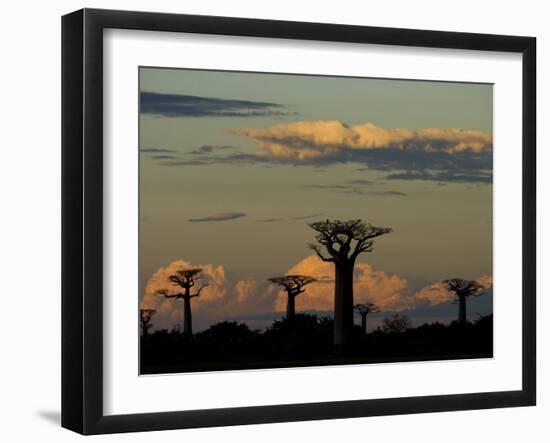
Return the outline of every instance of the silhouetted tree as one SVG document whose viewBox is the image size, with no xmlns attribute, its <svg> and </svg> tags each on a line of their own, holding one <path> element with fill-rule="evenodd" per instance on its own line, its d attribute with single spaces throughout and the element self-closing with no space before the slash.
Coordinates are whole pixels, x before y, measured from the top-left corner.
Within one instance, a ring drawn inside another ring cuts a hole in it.
<svg viewBox="0 0 550 443">
<path fill-rule="evenodd" d="M 478 296 L 482 294 L 486 288 L 475 280 L 466 280 L 458 278 L 454 278 L 452 279 L 444 280 L 443 282 L 448 291 L 453 293 L 456 297 L 454 301 L 458 306 L 458 323 L 462 325 L 466 323 L 467 316 L 466 307 L 467 298 L 471 296 Z"/>
<path fill-rule="evenodd" d="M 334 345 L 348 345 L 352 339 L 353 329 L 353 273 L 356 259 L 362 252 L 371 252 L 373 247 L 373 239 L 382 235 L 392 232 L 392 228 L 377 227 L 359 220 L 342 221 L 338 220 L 310 223 L 309 226 L 317 232 L 316 239 L 320 246 L 313 243 L 309 245 L 323 261 L 335 263 L 335 293 L 334 316 Z M 327 256 L 323 255 L 322 248 L 326 250 Z"/>
<path fill-rule="evenodd" d="M 202 269 L 198 268 L 177 270 L 175 275 L 169 275 L 169 280 L 173 285 L 183 289 L 183 292 L 171 292 L 166 289 L 159 290 L 158 294 L 167 298 L 183 299 L 184 303 L 183 328 L 183 334 L 187 337 L 192 336 L 192 324 L 191 305 L 190 300 L 195 297 L 199 297 L 201 292 L 208 284 L 202 284 L 194 294 L 191 293 L 191 289 L 198 283 L 201 277 Z"/>
<path fill-rule="evenodd" d="M 149 330 L 152 326 L 151 321 L 153 316 L 156 312 L 156 310 L 152 309 L 140 309 L 140 325 L 142 332 L 142 336 L 144 337 L 148 336 Z"/>
<path fill-rule="evenodd" d="M 255 337 L 256 333 L 250 330 L 248 326 L 244 323 L 240 323 L 235 321 L 223 321 L 212 325 L 207 329 L 194 335 L 200 344 L 207 344 L 211 346 L 222 347 L 242 345 L 252 341 Z"/>
<path fill-rule="evenodd" d="M 383 324 L 382 328 L 384 332 L 389 333 L 402 333 L 411 328 L 412 327 L 412 323 L 409 317 L 397 315 L 391 316 L 393 317 L 383 319 Z"/>
<path fill-rule="evenodd" d="M 361 318 L 361 330 L 364 338 L 367 334 L 367 314 L 372 313 L 380 312 L 379 307 L 373 303 L 365 303 L 363 304 L 358 304 L 354 305 L 354 309 L 360 314 Z"/>
<path fill-rule="evenodd" d="M 287 276 L 269 278 L 268 280 L 273 283 L 281 286 L 287 291 L 287 302 L 286 317 L 291 320 L 295 315 L 295 297 L 304 292 L 305 292 L 305 286 L 316 281 L 316 279 L 312 277 L 301 275 L 285 275 Z"/>
</svg>

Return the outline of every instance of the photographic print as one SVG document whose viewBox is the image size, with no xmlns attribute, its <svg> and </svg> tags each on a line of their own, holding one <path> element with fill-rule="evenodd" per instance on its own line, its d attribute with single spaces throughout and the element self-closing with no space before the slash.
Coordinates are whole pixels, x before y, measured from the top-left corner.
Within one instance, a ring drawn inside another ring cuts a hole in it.
<svg viewBox="0 0 550 443">
<path fill-rule="evenodd" d="M 140 172 L 139 295 L 140 374 L 145 374 L 486 358 L 493 357 L 493 84 L 140 67 L 139 72 L 139 142 Z"/>
</svg>

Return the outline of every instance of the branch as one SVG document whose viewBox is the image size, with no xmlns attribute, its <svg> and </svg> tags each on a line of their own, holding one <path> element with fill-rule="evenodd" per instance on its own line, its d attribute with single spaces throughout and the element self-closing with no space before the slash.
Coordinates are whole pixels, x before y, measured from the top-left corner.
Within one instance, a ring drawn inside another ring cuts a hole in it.
<svg viewBox="0 0 550 443">
<path fill-rule="evenodd" d="M 209 284 L 204 284 L 198 289 L 197 293 L 190 295 L 190 298 L 199 297 L 201 292 L 205 287 L 209 286 Z"/>
<path fill-rule="evenodd" d="M 173 275 L 169 276 L 169 280 L 173 283 L 172 284 L 180 286 L 185 288 L 187 284 L 182 278 L 176 275 Z"/>
<path fill-rule="evenodd" d="M 166 298 L 180 298 L 184 295 L 178 293 L 174 294 L 169 294 L 167 290 L 163 289 L 158 291 L 157 291 L 156 295 L 159 296 L 163 296 Z"/>
<path fill-rule="evenodd" d="M 333 258 L 327 258 L 322 255 L 318 246 L 314 244 L 309 244 L 310 249 L 314 250 L 320 259 L 325 262 L 333 262 L 336 260 Z"/>
</svg>

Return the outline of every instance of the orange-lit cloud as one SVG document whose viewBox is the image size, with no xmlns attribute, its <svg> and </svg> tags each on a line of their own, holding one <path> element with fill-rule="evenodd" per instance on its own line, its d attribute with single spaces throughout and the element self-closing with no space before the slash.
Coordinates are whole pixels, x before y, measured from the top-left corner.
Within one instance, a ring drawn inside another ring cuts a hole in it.
<svg viewBox="0 0 550 443">
<path fill-rule="evenodd" d="M 423 288 L 416 292 L 409 285 L 406 279 L 397 275 L 392 275 L 380 270 L 376 270 L 369 264 L 362 262 L 356 262 L 354 277 L 354 303 L 373 302 L 383 311 L 400 311 L 414 309 L 417 305 L 427 303 L 434 305 L 450 302 L 454 299 L 453 294 L 449 293 L 442 282 L 437 282 Z M 315 255 L 311 255 L 302 260 L 288 270 L 286 274 L 300 274 L 315 277 L 319 282 L 308 285 L 305 292 L 296 298 L 296 310 L 305 310 L 330 311 L 334 310 L 334 265 L 328 262 L 324 262 Z M 275 311 L 283 311 L 286 306 L 287 294 L 283 291 L 279 291 L 275 304 Z M 488 289 L 492 286 L 492 276 L 481 276 L 475 279 Z"/>
<path fill-rule="evenodd" d="M 295 122 L 278 125 L 268 128 L 243 128 L 231 129 L 233 133 L 254 139 L 257 143 L 261 155 L 282 160 L 307 160 L 333 156 L 337 154 L 343 149 L 361 150 L 391 148 L 403 150 L 412 149 L 428 152 L 443 152 L 451 154 L 464 151 L 481 152 L 491 152 L 493 140 L 492 134 L 481 131 L 456 128 L 429 128 L 417 130 L 405 128 L 384 128 L 371 123 L 349 126 L 339 121 L 333 120 Z"/>
<path fill-rule="evenodd" d="M 275 291 L 265 285 L 260 285 L 253 279 L 235 280 L 229 277 L 224 267 L 220 265 L 204 264 L 194 264 L 182 259 L 180 259 L 158 269 L 148 281 L 140 304 L 140 308 L 155 309 L 157 312 L 153 318 L 155 328 L 170 328 L 177 324 L 181 324 L 183 316 L 183 302 L 172 298 L 170 299 L 158 295 L 159 290 L 166 289 L 170 294 L 179 292 L 178 286 L 172 285 L 168 278 L 180 269 L 200 268 L 203 270 L 201 279 L 193 289 L 194 290 L 202 284 L 209 284 L 202 291 L 200 297 L 193 298 L 191 302 L 193 318 L 195 329 L 203 329 L 208 323 L 248 316 L 255 313 L 271 312 L 276 295 Z"/>
<path fill-rule="evenodd" d="M 455 299 L 455 295 L 447 290 L 443 282 L 437 282 L 423 288 L 415 294 L 415 298 L 420 302 L 424 301 L 429 303 L 431 305 L 435 305 L 452 301 Z M 476 278 L 475 280 L 489 290 L 493 285 L 493 277 L 489 275 L 485 275 Z"/>
<path fill-rule="evenodd" d="M 406 279 L 395 275 L 390 275 L 382 271 L 373 269 L 370 264 L 359 262 L 355 266 L 354 281 L 354 303 L 362 303 L 368 301 L 377 304 L 381 310 L 397 311 L 414 307 L 414 299 L 407 293 L 408 287 Z M 330 311 L 334 310 L 334 265 L 328 262 L 324 262 L 315 255 L 311 255 L 302 260 L 288 270 L 286 274 L 301 274 L 315 277 L 319 282 L 308 285 L 305 292 L 296 297 L 296 310 L 307 310 Z M 286 293 L 280 290 L 275 305 L 275 310 L 284 311 L 286 304 Z"/>
<path fill-rule="evenodd" d="M 171 284 L 167 278 L 179 269 L 202 268 L 203 276 L 194 289 L 204 283 L 208 283 L 199 297 L 191 299 L 194 327 L 196 331 L 203 329 L 212 323 L 226 320 L 249 321 L 259 315 L 267 316 L 271 313 L 282 313 L 286 310 L 287 294 L 277 286 L 251 278 L 233 279 L 222 265 L 196 264 L 180 259 L 158 269 L 148 281 L 140 304 L 140 308 L 155 309 L 157 312 L 152 321 L 156 329 L 169 328 L 182 323 L 183 305 L 182 300 L 170 299 L 158 295 L 159 290 L 165 289 L 172 293 L 178 292 L 178 287 Z M 369 264 L 357 261 L 354 274 L 354 303 L 373 302 L 383 311 L 400 311 L 411 310 L 420 305 L 436 305 L 452 301 L 454 297 L 445 288 L 442 282 L 436 282 L 417 291 L 410 287 L 405 278 L 375 269 Z M 318 281 L 307 286 L 305 292 L 296 297 L 296 311 L 322 311 L 331 312 L 334 308 L 334 265 L 328 262 L 324 262 L 315 255 L 310 255 L 289 268 L 286 274 L 300 274 L 315 277 Z M 481 276 L 476 279 L 488 289 L 492 286 L 492 276 Z"/>
</svg>

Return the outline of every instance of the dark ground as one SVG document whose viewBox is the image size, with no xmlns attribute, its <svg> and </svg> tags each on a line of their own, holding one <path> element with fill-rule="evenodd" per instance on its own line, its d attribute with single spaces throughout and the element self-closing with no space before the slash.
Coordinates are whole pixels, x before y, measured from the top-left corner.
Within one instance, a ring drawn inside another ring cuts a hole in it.
<svg viewBox="0 0 550 443">
<path fill-rule="evenodd" d="M 265 331 L 251 331 L 244 323 L 230 322 L 218 323 L 188 339 L 178 331 L 158 331 L 141 338 L 140 374 L 172 373 L 248 369 L 395 362 L 481 358 L 491 358 L 493 354 L 493 315 L 478 318 L 474 323 L 443 325 L 438 323 L 428 324 L 398 332 L 378 329 L 362 337 L 360 328 L 356 326 L 354 342 L 346 349 L 335 349 L 332 343 L 332 319 L 308 314 L 298 314 L 292 323 L 284 319 L 275 322 Z"/>
</svg>

